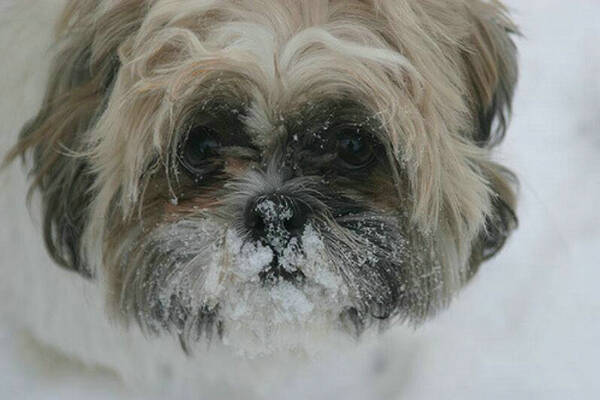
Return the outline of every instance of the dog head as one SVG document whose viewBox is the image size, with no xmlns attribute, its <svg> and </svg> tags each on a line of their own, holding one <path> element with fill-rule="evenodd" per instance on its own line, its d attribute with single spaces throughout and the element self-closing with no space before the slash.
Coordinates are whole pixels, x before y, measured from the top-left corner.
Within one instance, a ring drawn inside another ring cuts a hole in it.
<svg viewBox="0 0 600 400">
<path fill-rule="evenodd" d="M 61 265 L 105 284 L 110 309 L 126 321 L 136 320 L 146 332 L 170 331 L 188 341 L 239 332 L 265 342 L 285 333 L 343 330 L 358 334 L 368 327 L 398 320 L 418 323 L 442 308 L 476 271 L 481 262 L 498 252 L 515 223 L 514 176 L 491 160 L 491 150 L 503 136 L 517 74 L 514 45 L 509 36 L 516 31 L 501 3 L 475 0 L 332 0 L 298 1 L 168 0 L 76 1 L 68 3 L 59 32 L 58 51 L 40 112 L 25 128 L 11 157 L 31 155 L 32 189 L 42 195 L 44 236 L 50 255 Z"/>
</svg>

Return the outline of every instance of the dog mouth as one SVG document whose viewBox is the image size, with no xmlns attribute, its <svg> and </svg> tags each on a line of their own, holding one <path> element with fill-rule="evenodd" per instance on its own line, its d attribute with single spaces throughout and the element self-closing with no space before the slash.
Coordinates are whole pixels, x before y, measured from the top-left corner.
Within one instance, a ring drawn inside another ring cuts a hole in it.
<svg viewBox="0 0 600 400">
<path fill-rule="evenodd" d="M 287 266 L 280 263 L 278 255 L 274 254 L 271 261 L 259 274 L 259 278 L 262 284 L 267 287 L 270 287 L 282 282 L 287 282 L 298 286 L 302 286 L 306 280 L 306 276 L 298 267 Z"/>
</svg>

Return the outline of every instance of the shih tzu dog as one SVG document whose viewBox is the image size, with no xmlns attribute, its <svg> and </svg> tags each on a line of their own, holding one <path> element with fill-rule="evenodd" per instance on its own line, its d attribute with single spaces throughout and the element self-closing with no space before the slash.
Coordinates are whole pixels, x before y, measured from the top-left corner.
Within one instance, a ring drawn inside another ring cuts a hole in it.
<svg viewBox="0 0 600 400">
<path fill-rule="evenodd" d="M 397 322 L 418 324 L 442 309 L 487 259 L 497 253 L 515 225 L 515 178 L 490 155 L 504 134 L 517 75 L 516 52 L 511 36 L 517 31 L 500 1 L 468 0 L 70 0 L 60 18 L 44 97 L 6 156 L 6 165 L 22 157 L 30 177 L 30 195 L 39 211 L 44 243 L 52 260 L 100 292 L 107 315 L 100 313 L 93 318 L 122 322 L 112 330 L 139 329 L 148 336 L 175 336 L 187 352 L 198 342 L 221 342 L 232 346 L 268 349 L 296 346 L 332 334 L 355 336 Z M 44 279 L 46 266 L 36 265 L 32 279 Z M 68 295 L 52 285 L 43 289 L 59 297 Z M 58 304 L 51 313 L 64 312 Z M 70 325 L 71 336 L 80 328 Z"/>
</svg>

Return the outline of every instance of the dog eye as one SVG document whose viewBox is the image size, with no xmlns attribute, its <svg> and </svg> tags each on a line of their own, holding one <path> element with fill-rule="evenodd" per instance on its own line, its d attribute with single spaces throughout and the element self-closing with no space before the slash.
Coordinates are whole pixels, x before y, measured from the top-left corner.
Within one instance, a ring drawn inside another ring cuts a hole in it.
<svg viewBox="0 0 600 400">
<path fill-rule="evenodd" d="M 337 155 L 344 167 L 351 169 L 356 169 L 363 168 L 371 164 L 374 160 L 374 152 L 370 142 L 357 131 L 345 130 L 337 137 Z"/>
<path fill-rule="evenodd" d="M 179 157 L 182 167 L 197 180 L 208 174 L 216 171 L 220 166 L 218 162 L 214 157 L 217 156 L 222 145 L 219 140 L 219 136 L 214 130 L 202 126 L 191 129 L 180 151 Z"/>
</svg>

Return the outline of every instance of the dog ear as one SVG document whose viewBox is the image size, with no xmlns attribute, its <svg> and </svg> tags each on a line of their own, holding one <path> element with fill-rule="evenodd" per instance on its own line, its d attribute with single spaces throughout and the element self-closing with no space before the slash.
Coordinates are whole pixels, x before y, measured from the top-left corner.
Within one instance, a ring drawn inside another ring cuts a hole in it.
<svg viewBox="0 0 600 400">
<path fill-rule="evenodd" d="M 518 76 L 517 51 L 511 36 L 519 34 L 517 28 L 508 17 L 505 8 L 497 1 L 485 2 L 476 2 L 469 8 L 472 24 L 470 39 L 463 54 L 467 69 L 467 73 L 471 91 L 471 105 L 474 112 L 475 128 L 473 134 L 474 141 L 481 147 L 491 147 L 500 142 L 504 136 L 511 110 L 512 99 Z"/>
<path fill-rule="evenodd" d="M 486 219 L 484 225 L 475 239 L 472 244 L 467 280 L 473 277 L 479 269 L 480 264 L 496 255 L 504 245 L 511 232 L 518 226 L 518 220 L 515 213 L 516 203 L 516 193 L 518 184 L 515 175 L 505 168 L 495 163 L 490 163 L 484 167 L 484 173 L 493 191 L 491 198 L 491 210 Z"/>
<path fill-rule="evenodd" d="M 88 277 L 94 275 L 80 250 L 80 242 L 92 196 L 90 189 L 94 181 L 94 173 L 81 155 L 86 151 L 86 133 L 93 125 L 104 109 L 119 68 L 117 48 L 136 27 L 139 19 L 133 5 L 140 1 L 125 0 L 111 12 L 97 17 L 98 2 L 73 0 L 67 6 L 58 31 L 58 49 L 48 80 L 45 97 L 37 115 L 23 127 L 18 142 L 8 155 L 5 162 L 10 162 L 19 156 L 32 163 L 30 171 L 32 182 L 29 195 L 40 192 L 44 240 L 49 253 L 59 265 Z"/>
<path fill-rule="evenodd" d="M 508 17 L 505 8 L 497 1 L 473 3 L 469 10 L 473 26 L 468 48 L 463 52 L 470 87 L 474 126 L 472 138 L 476 145 L 483 148 L 490 149 L 502 141 L 509 120 L 512 100 L 518 73 L 516 48 L 511 36 L 518 34 L 518 30 Z M 479 234 L 473 243 L 468 278 L 474 275 L 482 262 L 492 257 L 502 248 L 511 232 L 517 225 L 517 219 L 515 214 L 517 181 L 514 175 L 504 167 L 485 159 L 480 165 L 481 170 L 491 189 L 491 210 Z"/>
</svg>

